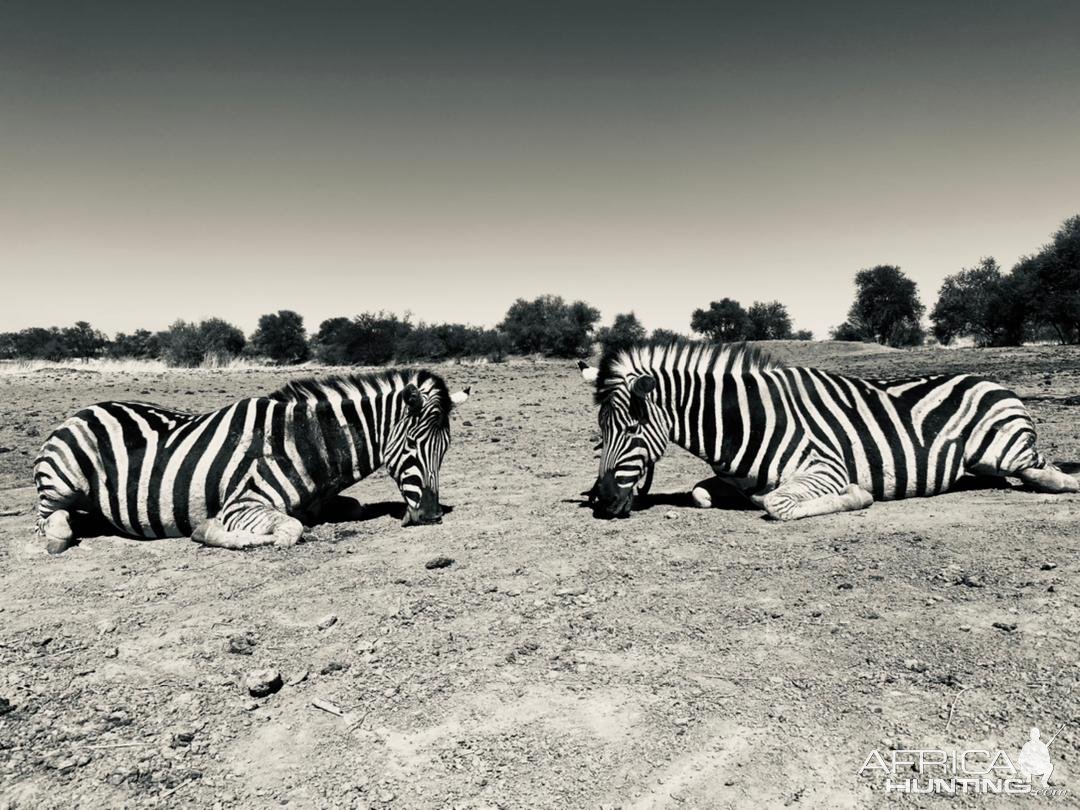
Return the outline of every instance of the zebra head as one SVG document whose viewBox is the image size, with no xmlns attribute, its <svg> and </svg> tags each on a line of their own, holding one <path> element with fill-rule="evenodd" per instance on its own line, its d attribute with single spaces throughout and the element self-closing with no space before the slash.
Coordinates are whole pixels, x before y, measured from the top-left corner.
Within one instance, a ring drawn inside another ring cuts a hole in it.
<svg viewBox="0 0 1080 810">
<path fill-rule="evenodd" d="M 665 452 L 670 434 L 669 420 L 655 398 L 656 379 L 649 373 L 631 372 L 611 379 L 597 380 L 598 371 L 580 363 L 582 375 L 587 382 L 597 382 L 597 400 L 600 406 L 598 419 L 601 430 L 600 458 L 598 478 L 589 496 L 601 516 L 623 518 L 629 517 L 636 487 L 646 491 L 651 481 L 653 466 Z"/>
<path fill-rule="evenodd" d="M 433 378 L 427 378 L 406 385 L 397 395 L 400 399 L 397 421 L 393 425 L 386 440 L 385 462 L 388 470 L 398 485 L 406 504 L 406 512 L 402 526 L 441 523 L 442 511 L 439 502 L 439 470 L 450 441 L 449 415 L 452 405 L 465 401 L 469 394 L 469 388 L 449 396 L 444 387 Z"/>
</svg>

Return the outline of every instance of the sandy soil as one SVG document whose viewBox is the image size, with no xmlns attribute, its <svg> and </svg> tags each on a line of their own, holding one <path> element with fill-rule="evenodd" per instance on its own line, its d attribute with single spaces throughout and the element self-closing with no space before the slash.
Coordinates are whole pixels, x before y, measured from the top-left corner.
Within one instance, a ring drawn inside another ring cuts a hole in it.
<svg viewBox="0 0 1080 810">
<path fill-rule="evenodd" d="M 877 778 L 856 773 L 871 750 L 923 746 L 1019 749 L 1031 725 L 1062 731 L 1051 747 L 1063 807 L 1080 803 L 1080 658 L 1077 645 L 1080 497 L 1038 495 L 1010 488 L 971 490 L 788 524 L 767 523 L 756 510 L 688 509 L 685 492 L 708 472 L 702 463 L 675 449 L 659 466 L 652 501 L 626 522 L 595 521 L 577 494 L 593 483 L 595 414 L 572 362 L 441 368 L 452 386 L 471 384 L 475 395 L 454 418 L 454 441 L 443 471 L 443 501 L 454 508 L 441 526 L 401 529 L 394 486 L 381 474 L 350 492 L 370 505 L 364 521 L 316 527 L 299 547 L 241 553 L 206 549 L 184 540 L 142 542 L 99 536 L 58 557 L 47 557 L 33 531 L 32 457 L 52 427 L 80 405 L 115 397 L 203 410 L 279 386 L 290 372 L 93 373 L 53 370 L 0 378 L 0 807 L 625 807 L 861 807 L 895 803 Z M 1005 382 L 1030 399 L 1046 453 L 1061 461 L 1080 461 L 1079 425 L 1080 350 L 1058 348 L 852 353 L 826 345 L 779 348 L 831 369 L 875 378 L 938 370 L 975 370 Z M 277 668 L 287 685 L 257 700 L 243 686 L 245 672 Z M 918 799 L 921 805 L 996 804 L 992 797 Z M 429 569 L 424 564 L 440 555 L 454 559 L 449 567 Z"/>
</svg>

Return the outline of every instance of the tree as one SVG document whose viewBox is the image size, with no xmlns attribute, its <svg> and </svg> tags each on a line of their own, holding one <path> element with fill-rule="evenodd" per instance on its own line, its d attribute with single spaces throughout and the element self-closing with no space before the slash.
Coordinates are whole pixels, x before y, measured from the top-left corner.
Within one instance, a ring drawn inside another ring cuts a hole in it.
<svg viewBox="0 0 1080 810">
<path fill-rule="evenodd" d="M 298 363 L 307 360 L 310 353 L 302 316 L 292 310 L 282 310 L 274 314 L 265 314 L 260 317 L 256 329 L 251 338 L 252 347 L 256 353 L 279 363 Z"/>
<path fill-rule="evenodd" d="M 600 329 L 596 335 L 605 353 L 627 349 L 644 340 L 646 336 L 646 331 L 634 313 L 630 312 L 616 315 L 612 326 Z"/>
<path fill-rule="evenodd" d="M 942 344 L 947 345 L 957 336 L 972 336 L 978 346 L 996 345 L 1000 343 L 1000 325 L 996 311 L 1002 297 L 1003 276 L 997 263 L 993 258 L 985 257 L 974 267 L 964 269 L 945 278 L 939 291 L 938 299 L 930 315 L 934 335 Z"/>
<path fill-rule="evenodd" d="M 152 359 L 160 357 L 161 348 L 158 336 L 145 329 L 139 329 L 130 334 L 119 332 L 108 346 L 108 352 L 111 357 L 118 358 Z"/>
<path fill-rule="evenodd" d="M 814 339 L 812 330 L 803 329 L 795 332 L 792 336 L 793 339 L 801 341 L 811 341 Z"/>
<path fill-rule="evenodd" d="M 1043 248 L 1037 256 L 1025 260 L 1024 274 L 1033 282 L 1030 286 L 1030 314 L 1037 323 L 1050 327 L 1062 343 L 1080 343 L 1080 215 L 1068 218 L 1053 235 L 1050 243 Z"/>
<path fill-rule="evenodd" d="M 587 356 L 591 349 L 593 328 L 600 317 L 599 311 L 579 300 L 568 305 L 560 296 L 546 295 L 530 301 L 518 299 L 512 304 L 498 328 L 505 333 L 513 350 L 520 354 L 543 354 L 547 356 L 572 358 Z"/>
<path fill-rule="evenodd" d="M 751 340 L 790 339 L 792 335 L 792 324 L 786 306 L 778 301 L 766 302 L 754 302 L 747 312 L 748 327 L 747 332 L 747 338 Z"/>
<path fill-rule="evenodd" d="M 204 356 L 213 354 L 222 357 L 228 357 L 237 356 L 242 353 L 246 344 L 246 339 L 242 330 L 235 326 L 219 318 L 209 318 L 201 322 L 198 326 L 198 339 L 203 351 Z"/>
<path fill-rule="evenodd" d="M 738 341 L 746 338 L 750 320 L 746 311 L 736 300 L 724 298 L 717 302 L 711 302 L 708 310 L 697 309 L 693 312 L 690 325 L 692 330 L 720 342 Z"/>
<path fill-rule="evenodd" d="M 351 320 L 344 318 L 333 318 L 322 322 L 314 342 L 317 357 L 323 362 L 336 365 L 380 365 L 395 359 L 400 347 L 412 330 L 412 325 L 391 313 L 362 313 Z"/>
<path fill-rule="evenodd" d="M 919 323 L 925 309 L 918 297 L 916 283 L 904 275 L 898 267 L 890 265 L 879 265 L 872 268 L 860 270 L 855 276 L 856 298 L 849 311 L 848 320 L 857 330 L 868 335 L 879 343 L 895 346 L 915 345 L 922 342 L 922 329 Z"/>
<path fill-rule="evenodd" d="M 658 328 L 653 330 L 650 336 L 650 341 L 658 343 L 673 343 L 685 339 L 685 336 L 675 331 L 662 328 Z"/>
<path fill-rule="evenodd" d="M 318 331 L 312 340 L 312 346 L 314 353 L 319 361 L 328 365 L 344 365 L 348 363 L 347 353 L 352 324 L 352 320 L 346 317 L 333 317 L 320 323 Z"/>
<path fill-rule="evenodd" d="M 104 348 L 108 341 L 104 333 L 94 329 L 87 321 L 77 321 L 74 326 L 63 329 L 61 333 L 63 343 L 68 356 L 81 358 L 85 361 L 91 357 L 95 356 Z"/>
<path fill-rule="evenodd" d="M 39 359 L 55 361 L 64 359 L 67 355 L 60 330 L 56 327 L 45 328 L 41 327 L 30 327 L 20 331 L 16 337 L 17 356 L 29 359 Z"/>
</svg>

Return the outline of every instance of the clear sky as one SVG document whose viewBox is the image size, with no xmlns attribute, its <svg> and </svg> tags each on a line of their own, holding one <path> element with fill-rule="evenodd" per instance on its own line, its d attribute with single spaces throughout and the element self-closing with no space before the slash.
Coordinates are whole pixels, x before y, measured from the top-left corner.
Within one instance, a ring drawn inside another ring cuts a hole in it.
<svg viewBox="0 0 1080 810">
<path fill-rule="evenodd" d="M 86 319 L 110 332 L 217 314 L 251 330 L 259 314 L 281 308 L 299 310 L 312 330 L 326 317 L 376 310 L 411 311 L 416 319 L 495 324 L 515 298 L 550 292 L 586 300 L 610 318 L 632 308 L 647 326 L 687 330 L 690 311 L 722 297 L 785 301 L 797 326 L 824 332 L 844 319 L 858 268 L 895 263 L 916 280 L 929 308 L 944 276 L 991 254 L 1006 266 L 1040 246 L 1065 217 L 1080 212 L 1080 2 L 875 2 L 745 4 L 579 0 L 536 2 L 145 2 L 0 0 L 0 331 Z"/>
</svg>

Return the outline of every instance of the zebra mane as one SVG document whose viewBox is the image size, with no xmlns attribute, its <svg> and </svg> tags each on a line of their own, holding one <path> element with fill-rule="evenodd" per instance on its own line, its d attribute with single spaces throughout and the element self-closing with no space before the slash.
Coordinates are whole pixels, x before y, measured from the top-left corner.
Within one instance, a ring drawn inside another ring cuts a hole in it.
<svg viewBox="0 0 1080 810">
<path fill-rule="evenodd" d="M 781 363 L 764 351 L 745 342 L 723 343 L 678 338 L 673 340 L 643 342 L 628 348 L 608 350 L 601 359 L 594 396 L 596 404 L 603 404 L 618 387 L 624 383 L 628 373 L 654 373 L 663 368 L 691 371 L 703 375 L 714 373 L 737 373 L 783 367 Z"/>
<path fill-rule="evenodd" d="M 403 390 L 410 383 L 421 386 L 428 381 L 439 401 L 441 411 L 448 421 L 453 404 L 445 381 L 439 376 L 426 370 L 391 369 L 368 373 L 338 374 L 318 378 L 310 377 L 292 380 L 267 396 L 271 399 L 282 401 L 326 400 L 331 393 L 346 398 L 352 398 Z"/>
</svg>

